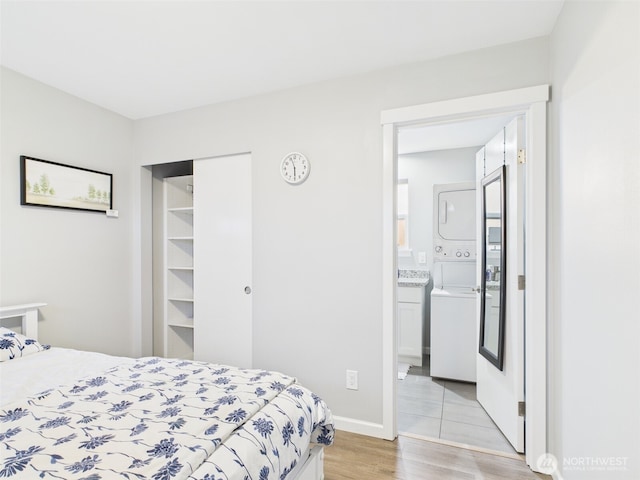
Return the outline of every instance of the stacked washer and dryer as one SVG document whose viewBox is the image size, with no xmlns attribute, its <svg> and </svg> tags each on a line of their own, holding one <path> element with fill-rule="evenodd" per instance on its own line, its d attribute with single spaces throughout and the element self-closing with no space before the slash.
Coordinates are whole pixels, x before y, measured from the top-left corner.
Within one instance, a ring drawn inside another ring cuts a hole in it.
<svg viewBox="0 0 640 480">
<path fill-rule="evenodd" d="M 434 247 L 433 288 L 431 294 L 431 325 L 430 366 L 431 376 L 469 382 L 476 382 L 476 359 L 477 345 L 476 312 L 476 294 L 475 290 L 476 278 L 476 193 L 474 181 L 461 183 L 434 185 L 434 204 L 433 227 Z"/>
</svg>

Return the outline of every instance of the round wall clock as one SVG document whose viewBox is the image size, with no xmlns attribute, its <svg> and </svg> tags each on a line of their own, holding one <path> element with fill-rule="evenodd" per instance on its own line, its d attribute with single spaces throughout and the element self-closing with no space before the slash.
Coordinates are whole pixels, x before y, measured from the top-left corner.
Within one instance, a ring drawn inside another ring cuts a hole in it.
<svg viewBox="0 0 640 480">
<path fill-rule="evenodd" d="M 299 184 L 305 181 L 310 172 L 310 164 L 307 158 L 302 154 L 298 152 L 291 152 L 284 157 L 281 163 L 280 170 L 282 176 L 285 181 L 291 184 Z"/>
</svg>

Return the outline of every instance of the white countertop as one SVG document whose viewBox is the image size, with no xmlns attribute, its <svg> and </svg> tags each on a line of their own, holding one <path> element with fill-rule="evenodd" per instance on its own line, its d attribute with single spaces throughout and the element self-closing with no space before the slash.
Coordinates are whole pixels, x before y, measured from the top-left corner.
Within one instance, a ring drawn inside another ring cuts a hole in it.
<svg viewBox="0 0 640 480">
<path fill-rule="evenodd" d="M 408 269 L 399 269 L 398 274 L 397 285 L 400 287 L 425 287 L 429 283 L 430 279 L 430 274 L 428 270 Z"/>
</svg>

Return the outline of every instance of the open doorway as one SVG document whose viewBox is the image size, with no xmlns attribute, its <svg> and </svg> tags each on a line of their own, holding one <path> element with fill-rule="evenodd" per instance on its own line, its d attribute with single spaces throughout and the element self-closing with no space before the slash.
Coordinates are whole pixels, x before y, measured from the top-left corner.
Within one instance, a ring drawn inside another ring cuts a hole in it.
<svg viewBox="0 0 640 480">
<path fill-rule="evenodd" d="M 516 455 L 514 448 L 479 402 L 476 391 L 477 323 L 476 298 L 476 266 L 480 259 L 476 224 L 478 205 L 476 182 L 484 174 L 484 154 L 487 144 L 504 158 L 504 128 L 514 120 L 513 113 L 431 126 L 413 125 L 399 128 L 397 138 L 398 228 L 398 356 L 397 421 L 399 434 L 439 440 L 478 449 Z M 418 358 L 409 353 L 420 352 Z M 416 342 L 412 350 L 410 342 Z"/>
<path fill-rule="evenodd" d="M 528 247 L 525 258 L 527 272 L 525 296 L 526 300 L 526 362 L 523 374 L 526 378 L 527 403 L 526 408 L 526 461 L 535 471 L 537 459 L 547 451 L 546 438 L 547 421 L 546 406 L 546 143 L 546 103 L 549 98 L 549 86 L 540 86 L 386 111 L 382 113 L 383 135 L 383 336 L 383 429 L 385 438 L 394 438 L 397 434 L 397 325 L 396 310 L 398 269 L 396 251 L 396 202 L 398 159 L 398 129 L 413 125 L 434 126 L 507 114 L 522 115 L 526 118 L 527 128 L 526 140 L 528 169 L 526 202 L 528 206 L 526 222 L 526 243 Z M 525 407 L 517 405 L 510 406 L 510 414 L 518 415 Z"/>
</svg>

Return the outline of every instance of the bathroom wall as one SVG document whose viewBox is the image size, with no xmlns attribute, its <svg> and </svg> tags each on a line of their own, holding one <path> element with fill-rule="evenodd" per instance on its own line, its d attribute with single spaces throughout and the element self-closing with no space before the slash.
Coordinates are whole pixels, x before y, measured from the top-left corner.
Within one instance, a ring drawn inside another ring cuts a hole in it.
<svg viewBox="0 0 640 480">
<path fill-rule="evenodd" d="M 454 183 L 475 180 L 475 154 L 482 146 L 474 147 L 407 154 L 399 156 L 398 165 L 398 179 L 408 179 L 409 187 L 409 246 L 412 251 L 411 256 L 398 256 L 398 267 L 408 267 L 426 268 L 433 272 L 433 184 Z M 418 264 L 418 252 L 426 252 L 427 264 Z"/>
<path fill-rule="evenodd" d="M 464 148 L 398 155 L 398 179 L 408 179 L 409 201 L 409 254 L 398 253 L 398 268 L 411 268 L 426 269 L 433 273 L 433 184 L 454 183 L 475 180 L 475 154 L 481 147 Z M 425 321 L 423 331 L 423 353 L 430 353 L 430 291 L 433 285 L 433 279 L 426 289 L 425 308 Z M 427 264 L 419 264 L 418 252 L 426 252 Z"/>
</svg>

